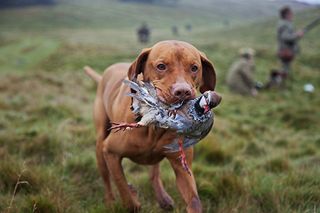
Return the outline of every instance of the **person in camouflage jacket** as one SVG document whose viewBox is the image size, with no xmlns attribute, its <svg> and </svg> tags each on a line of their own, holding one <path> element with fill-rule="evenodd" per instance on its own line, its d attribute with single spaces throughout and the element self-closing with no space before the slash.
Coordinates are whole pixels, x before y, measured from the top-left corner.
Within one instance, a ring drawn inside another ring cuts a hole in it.
<svg viewBox="0 0 320 213">
<path fill-rule="evenodd" d="M 282 65 L 282 71 L 286 73 L 286 75 L 288 75 L 290 68 L 290 66 L 295 57 L 295 56 L 298 52 L 299 49 L 298 44 L 299 39 L 303 37 L 304 32 L 301 30 L 295 31 L 292 21 L 293 17 L 293 13 L 289 6 L 285 6 L 287 7 L 283 7 L 280 11 L 280 19 L 278 23 L 277 32 L 278 50 L 277 54 L 280 61 Z"/>
<path fill-rule="evenodd" d="M 253 49 L 249 48 L 243 48 L 239 51 L 240 55 L 240 59 L 234 62 L 228 72 L 226 82 L 229 88 L 232 92 L 237 93 L 243 95 L 247 95 L 256 96 L 258 92 L 257 91 L 255 87 L 254 72 L 255 72 L 254 57 L 255 52 Z"/>
</svg>

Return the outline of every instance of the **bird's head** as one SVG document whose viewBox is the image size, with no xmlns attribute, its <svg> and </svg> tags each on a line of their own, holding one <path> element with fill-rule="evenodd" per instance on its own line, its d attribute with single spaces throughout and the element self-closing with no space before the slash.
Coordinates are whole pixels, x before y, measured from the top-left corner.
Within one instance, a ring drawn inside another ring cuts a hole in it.
<svg viewBox="0 0 320 213">
<path fill-rule="evenodd" d="M 203 114 L 208 112 L 213 108 L 219 105 L 222 99 L 220 95 L 219 95 L 214 91 L 205 91 L 207 92 L 203 93 L 199 100 L 197 101 L 196 106 L 201 113 L 203 113 Z"/>
</svg>

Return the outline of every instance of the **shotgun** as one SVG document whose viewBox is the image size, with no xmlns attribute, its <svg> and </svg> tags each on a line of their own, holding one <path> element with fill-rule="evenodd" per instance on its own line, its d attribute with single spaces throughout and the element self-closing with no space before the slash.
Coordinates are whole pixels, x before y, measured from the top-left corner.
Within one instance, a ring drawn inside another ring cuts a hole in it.
<svg viewBox="0 0 320 213">
<path fill-rule="evenodd" d="M 305 33 L 309 31 L 319 24 L 320 24 L 320 17 L 318 17 L 318 18 L 314 20 L 307 25 L 303 28 L 303 32 Z"/>
</svg>

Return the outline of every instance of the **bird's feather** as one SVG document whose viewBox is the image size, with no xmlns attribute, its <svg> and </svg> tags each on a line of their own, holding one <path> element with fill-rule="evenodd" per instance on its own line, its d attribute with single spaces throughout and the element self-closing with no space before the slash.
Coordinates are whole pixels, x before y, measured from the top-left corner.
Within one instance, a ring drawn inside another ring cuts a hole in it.
<svg viewBox="0 0 320 213">
<path fill-rule="evenodd" d="M 161 128 L 171 129 L 176 131 L 179 137 L 184 136 L 183 147 L 187 148 L 196 144 L 209 133 L 213 123 L 214 114 L 210 111 L 205 113 L 197 111 L 196 105 L 200 103 L 203 105 L 208 104 L 205 100 L 205 95 L 208 96 L 208 94 L 204 94 L 196 98 L 191 100 L 170 105 L 169 106 L 159 100 L 159 99 L 156 95 L 156 89 L 150 82 L 135 82 L 127 80 L 123 82 L 136 92 L 127 94 L 133 98 L 132 108 L 134 113 L 142 116 L 139 122 L 144 125 L 154 124 Z M 179 151 L 179 146 L 178 141 L 176 138 L 172 143 L 165 146 L 168 152 L 174 152 Z M 175 115 L 170 114 L 171 110 L 177 111 Z"/>
</svg>

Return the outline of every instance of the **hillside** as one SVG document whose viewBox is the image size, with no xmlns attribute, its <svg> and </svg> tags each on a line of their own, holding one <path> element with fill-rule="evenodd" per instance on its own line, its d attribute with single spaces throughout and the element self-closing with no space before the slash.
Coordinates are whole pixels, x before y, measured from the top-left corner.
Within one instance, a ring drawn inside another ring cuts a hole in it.
<svg viewBox="0 0 320 213">
<path fill-rule="evenodd" d="M 210 26 L 221 27 L 227 25 L 233 25 L 245 20 L 251 20 L 262 19 L 266 17 L 275 15 L 279 6 L 287 4 L 298 10 L 306 8 L 309 6 L 288 1 L 280 1 L 276 2 L 247 0 L 243 1 L 227 0 L 217 0 L 211 1 L 207 0 L 193 1 L 177 1 L 178 3 L 173 5 L 126 3 L 116 0 L 95 0 L 91 1 L 79 0 L 75 1 L 69 0 L 60 0 L 53 6 L 37 6 L 18 9 L 5 9 L 1 10 L 0 27 L 6 30 L 6 28 L 26 31 L 33 30 L 46 30 L 50 31 L 57 28 L 79 29 L 80 28 L 136 28 L 142 21 L 146 21 L 153 29 L 164 28 L 170 29 L 172 25 L 184 26 L 189 23 L 195 26 Z"/>
<path fill-rule="evenodd" d="M 238 47 L 251 46 L 257 50 L 257 79 L 263 82 L 267 80 L 270 68 L 279 66 L 275 57 L 275 28 L 277 19 L 270 16 L 269 6 L 258 6 L 265 9 L 262 16 L 257 20 L 234 13 L 231 24 L 224 27 L 223 17 L 214 13 L 215 3 L 206 10 L 194 8 L 194 1 L 189 0 L 177 10 L 163 6 L 127 4 L 123 6 L 115 1 L 94 1 L 98 4 L 89 6 L 85 1 L 66 1 L 54 7 L 30 7 L 25 9 L 1 10 L 0 15 L 0 205 L 0 212 L 125 212 L 119 200 L 112 208 L 106 209 L 103 203 L 103 186 L 96 167 L 95 156 L 94 129 L 91 115 L 96 86 L 83 72 L 82 67 L 87 64 L 101 72 L 110 64 L 121 61 L 132 61 L 145 45 L 138 44 L 134 33 L 137 25 L 151 14 L 155 18 L 149 22 L 153 28 L 152 42 L 170 38 L 188 41 L 204 52 L 214 63 L 217 70 L 218 80 L 217 90 L 224 97 L 221 105 L 215 110 L 216 116 L 215 126 L 209 136 L 196 146 L 193 168 L 205 212 L 320 212 L 320 202 L 320 135 L 319 130 L 320 122 L 318 86 L 320 82 L 319 71 L 320 26 L 313 30 L 301 41 L 302 55 L 298 57 L 293 69 L 294 74 L 286 89 L 282 90 L 263 91 L 257 98 L 244 98 L 230 93 L 224 83 L 226 71 L 237 55 Z M 123 164 L 129 182 L 137 188 L 143 212 L 162 212 L 155 201 L 148 175 L 148 168 L 125 160 Z M 175 212 L 184 212 L 184 205 L 176 189 L 174 175 L 167 161 L 163 161 L 161 169 L 165 187 L 176 202 Z M 319 9 L 301 10 L 294 20 L 299 28 L 319 15 Z M 169 29 L 175 19 L 182 26 L 189 21 L 194 26 L 192 33 L 181 29 L 179 36 L 173 36 Z M 302 86 L 306 83 L 312 83 L 316 88 L 315 93 L 305 93 Z M 221 11 L 229 11 L 227 6 L 219 5 Z M 277 6 L 268 1 L 271 6 L 276 10 Z M 14 196 L 14 188 L 18 182 L 17 190 Z M 237 6 L 242 15 L 242 6 Z"/>
</svg>

